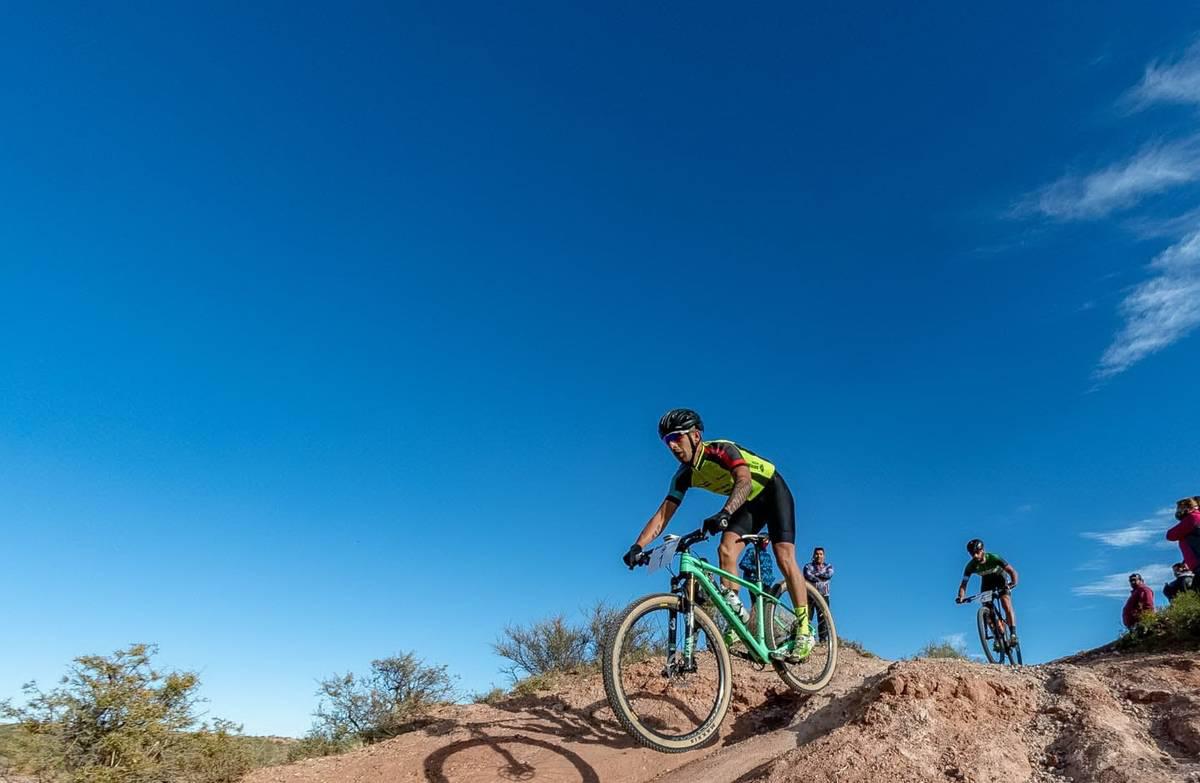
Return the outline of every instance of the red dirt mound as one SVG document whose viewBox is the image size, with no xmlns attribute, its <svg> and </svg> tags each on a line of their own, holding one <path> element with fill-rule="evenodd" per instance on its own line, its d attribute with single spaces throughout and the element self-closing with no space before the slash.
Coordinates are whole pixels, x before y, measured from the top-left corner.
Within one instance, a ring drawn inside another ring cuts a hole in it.
<svg viewBox="0 0 1200 783">
<path fill-rule="evenodd" d="M 341 756 L 260 770 L 247 777 L 246 783 L 489 783 L 506 780 L 545 783 L 686 783 L 808 783 L 815 780 L 843 783 L 966 783 L 1066 781 L 1108 783 L 1200 783 L 1200 651 L 1134 656 L 1104 652 L 1016 670 L 958 661 L 909 660 L 892 664 L 842 649 L 838 673 L 827 691 L 807 698 L 793 694 L 772 674 L 736 660 L 734 702 L 717 741 L 694 752 L 669 755 L 638 747 L 613 719 L 598 675 L 563 676 L 554 691 L 506 701 L 494 707 L 475 705 L 444 708 L 430 726 L 390 741 Z"/>
</svg>

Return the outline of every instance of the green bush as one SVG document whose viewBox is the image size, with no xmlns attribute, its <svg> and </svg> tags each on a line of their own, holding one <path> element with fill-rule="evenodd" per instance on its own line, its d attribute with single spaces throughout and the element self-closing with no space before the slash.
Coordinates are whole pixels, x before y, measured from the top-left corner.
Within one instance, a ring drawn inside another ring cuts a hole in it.
<svg viewBox="0 0 1200 783">
<path fill-rule="evenodd" d="M 1200 593 L 1188 591 L 1160 611 L 1145 613 L 1137 625 L 1118 639 L 1118 646 L 1124 649 L 1135 649 L 1150 650 L 1173 647 L 1183 644 L 1188 646 L 1200 644 Z"/>
<path fill-rule="evenodd" d="M 584 623 L 573 623 L 561 614 L 523 625 L 508 625 L 492 646 L 493 651 L 512 664 L 501 669 L 514 686 L 528 678 L 584 670 L 597 670 L 603 653 L 603 644 L 609 630 L 621 615 L 621 610 L 598 600 L 590 609 L 584 611 Z"/>
<path fill-rule="evenodd" d="M 174 764 L 177 776 L 172 780 L 191 783 L 235 783 L 254 766 L 250 747 L 239 734 L 242 727 L 217 719 L 212 727 L 206 727 L 192 734 L 189 741 L 182 744 L 178 760 Z"/>
<path fill-rule="evenodd" d="M 514 684 L 520 680 L 523 672 L 525 676 L 536 676 L 579 668 L 595 659 L 589 648 L 594 647 L 594 635 L 586 628 L 569 623 L 562 614 L 526 625 L 507 625 L 501 636 L 492 646 L 494 653 L 512 662 L 501 670 Z"/>
<path fill-rule="evenodd" d="M 232 783 L 250 769 L 249 753 L 235 739 L 241 727 L 216 719 L 210 728 L 196 717 L 198 677 L 192 672 L 160 672 L 152 667 L 151 659 L 158 649 L 152 645 L 137 644 L 108 656 L 77 657 L 57 689 L 42 691 L 34 682 L 25 686 L 26 704 L 0 703 L 0 718 L 16 721 L 18 729 L 5 741 L 6 766 L 32 774 L 39 779 L 75 783 L 156 783 L 167 780 L 183 783 Z"/>
<path fill-rule="evenodd" d="M 394 737 L 418 727 L 431 708 L 452 700 L 454 696 L 453 678 L 447 674 L 445 666 L 428 666 L 413 654 L 403 652 L 396 656 L 372 661 L 370 673 L 360 677 L 353 674 L 336 675 L 321 681 L 318 694 L 321 698 L 315 717 L 315 723 L 306 747 L 312 749 L 346 748 L 358 743 L 369 744 Z"/>
<path fill-rule="evenodd" d="M 507 692 L 502 688 L 494 687 L 487 691 L 472 693 L 469 698 L 473 703 L 478 704 L 495 705 L 502 701 Z"/>
<path fill-rule="evenodd" d="M 969 660 L 966 650 L 962 645 L 947 641 L 934 642 L 930 641 L 914 655 L 918 658 L 948 659 Z"/>
<path fill-rule="evenodd" d="M 852 650 L 867 658 L 877 658 L 878 656 L 864 647 L 861 643 L 855 640 L 844 638 L 839 636 L 837 640 L 839 648 L 844 648 Z"/>
<path fill-rule="evenodd" d="M 509 693 L 514 696 L 532 696 L 540 692 L 556 690 L 559 674 L 555 671 L 541 674 L 531 675 L 517 681 Z"/>
<path fill-rule="evenodd" d="M 360 746 L 359 742 L 350 736 L 335 738 L 326 733 L 314 728 L 303 738 L 289 747 L 287 757 L 287 761 L 292 762 L 309 758 L 337 755 Z"/>
</svg>

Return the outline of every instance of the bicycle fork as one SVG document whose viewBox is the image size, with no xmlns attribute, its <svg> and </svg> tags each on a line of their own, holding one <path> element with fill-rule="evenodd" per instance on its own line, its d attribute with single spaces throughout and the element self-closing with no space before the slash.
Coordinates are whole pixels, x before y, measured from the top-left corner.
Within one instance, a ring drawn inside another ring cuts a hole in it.
<svg viewBox="0 0 1200 783">
<path fill-rule="evenodd" d="M 678 610 L 669 610 L 667 664 L 663 671 L 663 676 L 669 676 L 674 672 L 696 672 L 695 658 L 696 634 L 694 606 L 695 581 L 689 576 L 680 592 L 682 601 Z M 678 643 L 678 632 L 681 621 L 683 628 L 683 647 L 681 655 Z"/>
</svg>

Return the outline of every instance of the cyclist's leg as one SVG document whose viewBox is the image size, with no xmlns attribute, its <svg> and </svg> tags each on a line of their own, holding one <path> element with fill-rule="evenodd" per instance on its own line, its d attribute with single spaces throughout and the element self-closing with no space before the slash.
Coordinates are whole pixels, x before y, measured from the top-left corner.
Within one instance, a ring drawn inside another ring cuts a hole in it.
<svg viewBox="0 0 1200 783">
<path fill-rule="evenodd" d="M 796 561 L 794 543 L 777 541 L 773 545 L 774 552 L 788 588 L 788 591 L 794 606 L 801 607 L 807 605 L 807 598 L 802 571 Z"/>
<path fill-rule="evenodd" d="M 795 519 L 794 500 L 782 476 L 777 472 L 770 484 L 756 501 L 762 500 L 769 504 L 768 530 L 777 563 L 784 577 L 793 606 L 799 611 L 803 606 L 807 611 L 807 594 L 803 574 L 795 556 Z M 805 611 L 799 627 L 803 634 L 809 633 L 809 613 Z"/>
<path fill-rule="evenodd" d="M 1008 623 L 1009 633 L 1015 636 L 1017 632 L 1017 620 L 1011 598 L 1011 594 L 1006 592 L 1001 597 L 1001 601 Z"/>
<path fill-rule="evenodd" d="M 730 528 L 725 531 L 718 546 L 718 558 L 721 569 L 730 573 L 737 573 L 739 559 L 745 546 L 738 538 L 747 532 L 735 528 L 740 527 L 735 524 L 731 524 Z M 738 583 L 721 578 L 722 587 L 739 592 L 741 587 Z"/>
</svg>

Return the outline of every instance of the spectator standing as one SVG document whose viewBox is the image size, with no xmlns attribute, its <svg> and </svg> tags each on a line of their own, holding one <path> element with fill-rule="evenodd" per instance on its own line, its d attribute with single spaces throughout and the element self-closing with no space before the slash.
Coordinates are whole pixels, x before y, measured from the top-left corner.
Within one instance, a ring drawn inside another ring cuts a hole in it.
<svg viewBox="0 0 1200 783">
<path fill-rule="evenodd" d="M 766 544 L 764 541 L 761 548 L 757 545 L 746 547 L 744 554 L 739 562 L 739 567 L 742 573 L 743 578 L 750 582 L 760 581 L 768 588 L 775 584 L 775 578 L 773 562 L 770 552 L 765 549 Z M 759 552 L 760 571 L 755 570 L 754 552 L 757 548 Z"/>
<path fill-rule="evenodd" d="M 1193 589 L 1194 579 L 1194 575 L 1184 562 L 1173 564 L 1173 568 L 1174 580 L 1164 585 L 1163 591 L 1169 602 L 1173 602 L 1178 596 L 1186 591 Z"/>
<path fill-rule="evenodd" d="M 1178 500 L 1175 516 L 1178 522 L 1165 533 L 1167 539 L 1178 543 L 1186 566 L 1194 573 L 1200 570 L 1200 503 L 1195 496 Z"/>
<path fill-rule="evenodd" d="M 814 549 L 811 562 L 803 567 L 803 574 L 806 580 L 814 585 L 828 604 L 831 604 L 830 593 L 830 582 L 834 573 L 834 567 L 825 561 L 825 549 L 819 546 Z M 822 642 L 828 638 L 828 629 L 822 612 L 814 606 L 814 618 L 819 624 L 818 637 Z"/>
<path fill-rule="evenodd" d="M 1131 593 L 1123 609 L 1122 618 L 1124 626 L 1131 630 L 1137 625 L 1143 614 L 1154 611 L 1154 593 L 1144 582 L 1140 574 L 1134 572 L 1129 578 Z"/>
</svg>

